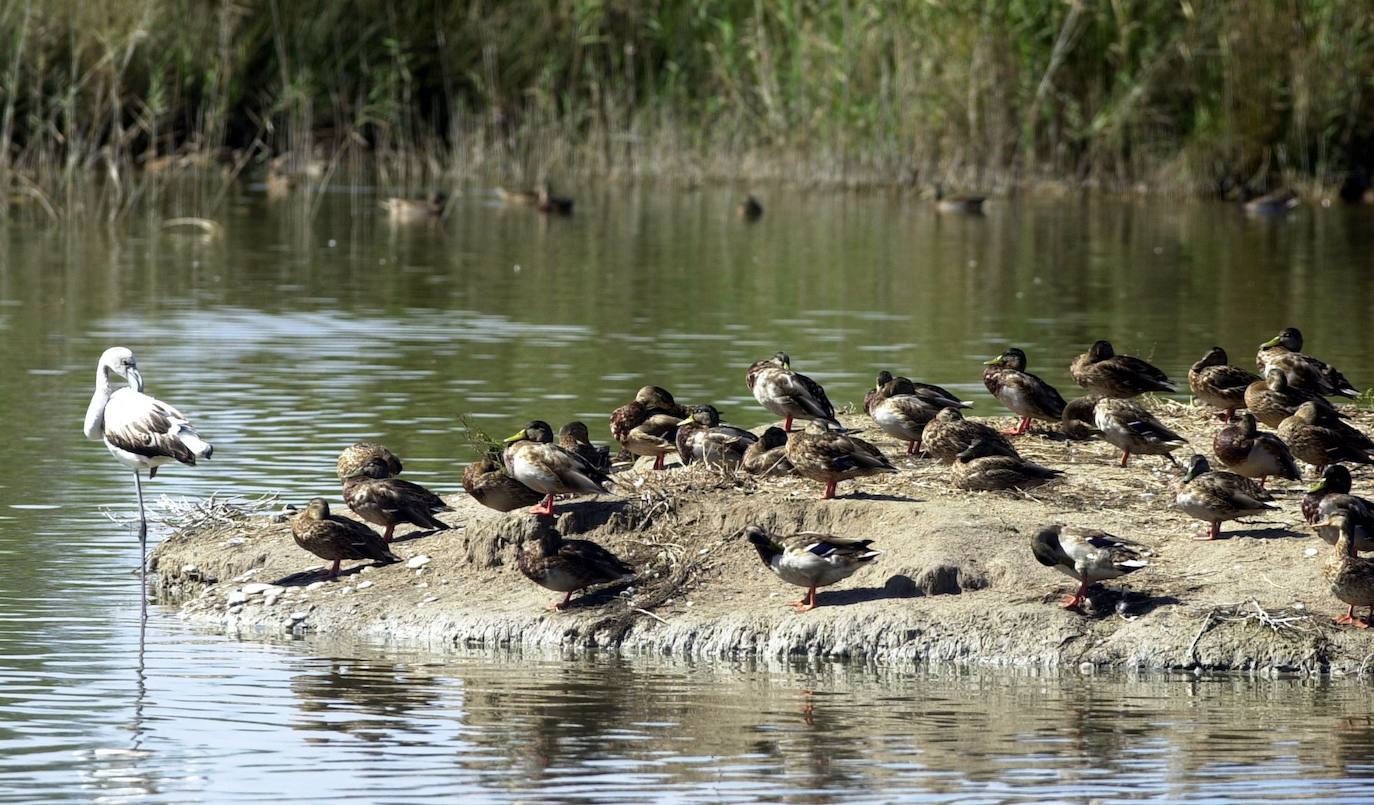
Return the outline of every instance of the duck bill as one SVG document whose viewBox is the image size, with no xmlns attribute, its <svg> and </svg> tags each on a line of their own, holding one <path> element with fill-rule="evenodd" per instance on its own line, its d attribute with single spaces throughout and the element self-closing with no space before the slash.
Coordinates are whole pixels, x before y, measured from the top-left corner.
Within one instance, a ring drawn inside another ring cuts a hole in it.
<svg viewBox="0 0 1374 805">
<path fill-rule="evenodd" d="M 523 428 L 522 430 L 506 438 L 503 443 L 508 444 L 524 440 L 528 438 L 525 430 Z"/>
<path fill-rule="evenodd" d="M 984 360 L 983 365 L 992 366 L 1000 365 L 1002 362 L 1002 358 L 1003 357 L 999 356 L 985 361 Z"/>
<path fill-rule="evenodd" d="M 1326 490 L 1326 479 L 1322 478 L 1307 489 L 1308 493 L 1317 493 Z"/>
<path fill-rule="evenodd" d="M 1276 346 L 1280 343 L 1281 339 L 1279 336 L 1275 336 L 1275 337 L 1261 344 L 1259 348 L 1270 348 Z"/>
</svg>

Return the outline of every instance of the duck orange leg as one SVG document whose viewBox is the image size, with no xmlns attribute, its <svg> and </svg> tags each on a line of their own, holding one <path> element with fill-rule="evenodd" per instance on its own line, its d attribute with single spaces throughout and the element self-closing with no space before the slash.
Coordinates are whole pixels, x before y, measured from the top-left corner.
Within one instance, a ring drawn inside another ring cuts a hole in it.
<svg viewBox="0 0 1374 805">
<path fill-rule="evenodd" d="M 569 591 L 561 602 L 552 602 L 546 607 L 550 611 L 561 611 L 569 605 L 572 593 L 572 591 Z"/>
<path fill-rule="evenodd" d="M 909 441 L 906 453 L 909 456 L 914 455 L 917 449 L 917 443 L 914 441 Z"/>
<path fill-rule="evenodd" d="M 546 516 L 550 516 L 554 514 L 554 494 L 549 493 L 539 504 L 531 508 L 530 512 L 536 515 Z"/>
<path fill-rule="evenodd" d="M 384 532 L 383 537 L 385 542 L 388 543 L 392 542 L 395 523 L 387 526 Z"/>
<path fill-rule="evenodd" d="M 1129 450 L 1123 450 L 1123 451 L 1119 466 L 1125 468 L 1128 464 L 1128 460 L 1130 455 Z"/>
<path fill-rule="evenodd" d="M 1196 540 L 1202 541 L 1215 540 L 1220 537 L 1221 529 L 1220 520 L 1212 523 L 1206 536 L 1198 536 L 1193 538 Z"/>
<path fill-rule="evenodd" d="M 821 497 L 821 499 L 832 499 L 834 498 L 837 485 L 837 481 L 829 481 L 827 484 Z"/>
<path fill-rule="evenodd" d="M 1003 435 L 1011 435 L 1015 436 L 1024 435 L 1029 429 L 1031 422 L 1031 417 L 1022 417 L 1017 427 L 1015 428 L 1003 431 Z"/>
<path fill-rule="evenodd" d="M 793 432 L 792 426 L 793 420 L 792 416 L 789 415 L 785 417 L 784 426 L 783 430 L 788 433 Z"/>
<path fill-rule="evenodd" d="M 331 579 L 336 579 L 340 571 L 341 564 L 341 560 L 334 560 L 332 566 L 328 572 L 328 577 Z"/>
<path fill-rule="evenodd" d="M 1084 599 L 1088 585 L 1085 583 L 1081 583 L 1079 589 L 1073 594 L 1065 598 L 1062 604 L 1064 609 L 1075 609 L 1079 607 Z"/>
<path fill-rule="evenodd" d="M 653 469 L 656 470 L 663 470 L 665 466 L 665 453 L 659 453 L 655 458 Z"/>
<path fill-rule="evenodd" d="M 799 601 L 793 602 L 792 606 L 799 613 L 807 612 L 817 607 L 816 599 L 817 589 L 815 586 L 811 586 L 805 596 Z"/>
</svg>

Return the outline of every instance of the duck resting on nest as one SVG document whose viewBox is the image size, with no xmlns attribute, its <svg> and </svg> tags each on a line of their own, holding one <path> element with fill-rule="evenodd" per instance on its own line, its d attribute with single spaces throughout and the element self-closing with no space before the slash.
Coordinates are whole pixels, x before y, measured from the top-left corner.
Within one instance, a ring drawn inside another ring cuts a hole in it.
<svg viewBox="0 0 1374 805">
<path fill-rule="evenodd" d="M 696 406 L 689 416 L 679 421 L 676 433 L 676 449 L 684 465 L 702 461 L 709 465 L 733 470 L 741 464 L 749 446 L 758 441 L 758 437 L 751 432 L 721 423 L 719 413 L 715 407 L 708 404 Z"/>
<path fill-rule="evenodd" d="M 1365 498 L 1350 494 L 1352 485 L 1350 473 L 1343 465 L 1334 464 L 1327 467 L 1318 482 L 1310 487 L 1300 503 L 1305 522 L 1315 527 L 1320 522 L 1329 521 L 1334 514 L 1342 512 L 1347 515 L 1357 551 L 1374 551 L 1374 503 Z M 1315 529 L 1319 537 L 1329 544 L 1335 545 L 1338 535 L 1337 530 L 1328 526 L 1322 526 Z"/>
<path fill-rule="evenodd" d="M 554 511 L 554 497 L 558 494 L 597 494 L 606 492 L 608 476 L 577 455 L 553 444 L 552 428 L 545 422 L 537 420 L 529 423 L 521 430 L 506 439 L 505 462 L 510 475 L 527 487 L 545 496 L 543 502 L 530 511 L 539 515 L 552 515 Z"/>
<path fill-rule="evenodd" d="M 1279 509 L 1272 496 L 1252 480 L 1227 471 L 1214 471 L 1205 457 L 1194 455 L 1177 491 L 1175 499 L 1176 506 L 1187 515 L 1211 524 L 1207 535 L 1195 537 L 1200 540 L 1214 540 L 1221 536 L 1221 522 L 1264 513 Z"/>
<path fill-rule="evenodd" d="M 1056 389 L 1037 376 L 1026 371 L 1027 357 L 1021 349 L 1013 347 L 1008 349 L 998 357 L 985 362 L 984 383 L 989 392 L 1020 419 L 1019 427 L 1006 431 L 1006 435 L 1023 435 L 1028 431 L 1032 419 L 1057 423 L 1061 422 L 1065 405 L 1064 399 Z"/>
<path fill-rule="evenodd" d="M 952 484 L 957 488 L 972 491 L 996 491 L 1012 489 L 1024 490 L 1044 485 L 1062 476 L 1063 472 L 1034 463 L 1019 456 L 1004 454 L 999 446 L 989 441 L 979 439 L 958 455 L 951 469 Z"/>
<path fill-rule="evenodd" d="M 779 427 L 770 425 L 758 439 L 746 449 L 741 466 L 746 473 L 766 477 L 781 477 L 793 474 L 793 468 L 786 454 L 788 435 Z"/>
<path fill-rule="evenodd" d="M 1301 473 L 1287 445 L 1277 435 L 1259 431 L 1255 417 L 1247 411 L 1239 420 L 1219 430 L 1213 440 L 1213 451 L 1222 464 L 1243 477 L 1258 479 L 1260 487 L 1264 488 L 1267 477 L 1271 475 L 1294 481 L 1301 480 Z"/>
<path fill-rule="evenodd" d="M 500 512 L 507 512 L 527 506 L 533 506 L 541 501 L 544 495 L 525 486 L 510 475 L 505 467 L 500 448 L 491 448 L 465 468 L 462 481 L 465 491 L 482 505 Z"/>
<path fill-rule="evenodd" d="M 1116 354 L 1110 342 L 1103 340 L 1095 341 L 1087 352 L 1075 357 L 1070 366 L 1070 372 L 1075 382 L 1089 391 L 1094 396 L 1112 398 L 1129 398 L 1148 392 L 1172 393 L 1177 390 L 1165 373 L 1146 361 L 1132 356 Z"/>
<path fill-rule="evenodd" d="M 793 434 L 787 441 L 786 455 L 797 475 L 827 484 L 821 499 L 833 499 L 838 481 L 897 471 L 875 446 L 861 439 L 833 430 L 827 421 L 818 419 L 812 421 L 803 432 Z"/>
<path fill-rule="evenodd" d="M 437 495 L 424 487 L 403 479 L 391 477 L 388 465 L 382 456 L 373 456 L 356 474 L 343 479 L 342 492 L 345 503 L 364 520 L 384 528 L 383 540 L 390 544 L 396 526 L 403 523 L 434 530 L 445 530 L 450 527 L 435 516 L 439 512 L 452 511 L 450 507 Z"/>
<path fill-rule="evenodd" d="M 1359 393 L 1340 371 L 1320 360 L 1302 352 L 1303 336 L 1297 328 L 1289 327 L 1281 331 L 1277 336 L 1261 345 L 1255 363 L 1266 375 L 1270 369 L 1277 369 L 1283 372 L 1289 385 L 1324 397 L 1337 395 L 1353 399 L 1358 397 Z"/>
<path fill-rule="evenodd" d="M 1100 530 L 1055 524 L 1042 529 L 1032 538 L 1031 547 L 1036 560 L 1044 566 L 1054 568 L 1080 582 L 1080 587 L 1062 603 L 1065 609 L 1072 609 L 1080 606 L 1089 588 L 1096 583 L 1120 577 L 1147 567 L 1149 563 L 1142 557 L 1150 553 L 1141 545 L 1115 536 Z"/>
<path fill-rule="evenodd" d="M 855 539 L 810 532 L 802 532 L 790 535 L 774 535 L 757 524 L 744 528 L 743 534 L 754 547 L 764 565 L 786 583 L 806 588 L 808 593 L 792 605 L 799 614 L 817 607 L 817 588 L 832 585 L 848 577 L 880 556 L 881 552 L 870 547 L 872 539 Z"/>
<path fill-rule="evenodd" d="M 358 521 L 331 515 L 327 501 L 318 497 L 312 499 L 305 510 L 296 514 L 290 522 L 294 540 L 299 547 L 333 565 L 328 571 L 329 579 L 337 578 L 342 560 L 373 560 L 381 564 L 399 563 L 400 558 L 394 555 L 385 541 L 369 527 Z"/>
<path fill-rule="evenodd" d="M 1262 378 L 1246 370 L 1229 364 L 1227 353 L 1220 346 L 1214 346 L 1199 360 L 1190 367 L 1188 377 L 1190 389 L 1197 400 L 1222 412 L 1224 419 L 1229 422 L 1233 417 L 1236 409 L 1246 407 L 1245 398 L 1247 388 Z"/>
<path fill-rule="evenodd" d="M 820 421 L 828 423 L 838 428 L 839 424 L 835 418 L 835 409 L 822 386 L 811 378 L 790 368 L 790 357 L 784 352 L 778 352 L 771 358 L 755 362 L 749 368 L 746 375 L 746 382 L 755 399 L 767 410 L 774 414 L 785 418 L 783 426 L 784 431 L 791 432 L 793 419 Z"/>
<path fill-rule="evenodd" d="M 517 555 L 517 567 L 525 577 L 549 590 L 566 593 L 563 601 L 551 603 L 547 609 L 558 611 L 568 607 L 573 592 L 595 585 L 634 579 L 634 568 L 603 547 L 589 540 L 563 538 L 551 521 L 541 517 L 535 519 L 536 538 L 533 545 L 526 541 Z"/>
<path fill-rule="evenodd" d="M 365 465 L 374 458 L 379 458 L 384 464 L 389 477 L 400 475 L 404 469 L 400 458 L 382 444 L 371 442 L 358 442 L 344 449 L 337 460 L 336 467 L 337 476 L 340 481 L 360 473 Z"/>
</svg>

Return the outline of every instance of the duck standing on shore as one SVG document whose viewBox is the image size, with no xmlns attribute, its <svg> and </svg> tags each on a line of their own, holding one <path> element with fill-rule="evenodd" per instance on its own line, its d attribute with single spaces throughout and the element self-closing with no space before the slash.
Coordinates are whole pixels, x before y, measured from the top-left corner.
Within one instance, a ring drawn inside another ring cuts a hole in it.
<svg viewBox="0 0 1374 805">
<path fill-rule="evenodd" d="M 817 607 L 817 588 L 832 585 L 848 577 L 880 556 L 881 552 L 870 547 L 873 539 L 854 539 L 810 532 L 802 532 L 786 536 L 772 534 L 757 524 L 744 528 L 743 534 L 756 550 L 763 564 L 783 581 L 807 589 L 807 594 L 800 600 L 791 604 L 798 613 L 807 612 Z"/>
<path fill-rule="evenodd" d="M 685 464 L 704 462 L 710 466 L 733 470 L 741 464 L 749 446 L 759 440 L 752 432 L 721 423 L 718 410 L 711 404 L 695 406 L 690 415 L 678 422 L 675 439 L 676 447 L 680 460 Z"/>
<path fill-rule="evenodd" d="M 569 605 L 573 593 L 595 585 L 621 581 L 631 581 L 634 577 L 634 568 L 603 547 L 589 540 L 579 539 L 564 539 L 549 519 L 538 517 L 535 524 L 536 538 L 532 547 L 528 542 L 522 546 L 517 556 L 517 567 L 525 577 L 547 589 L 566 594 L 562 601 L 551 603 L 547 608 L 552 611 L 560 611 Z"/>
<path fill-rule="evenodd" d="M 1094 405 L 1094 423 L 1104 440 L 1122 450 L 1120 466 L 1126 467 L 1131 454 L 1164 456 L 1173 464 L 1178 464 L 1170 453 L 1188 444 L 1185 438 L 1168 428 L 1142 406 L 1131 400 L 1112 398 L 1102 398 Z"/>
<path fill-rule="evenodd" d="M 1325 397 L 1334 396 L 1357 398 L 1359 393 L 1341 372 L 1317 358 L 1303 353 L 1303 336 L 1297 328 L 1287 327 L 1272 339 L 1261 344 L 1256 357 L 1256 364 L 1266 375 L 1272 369 L 1277 369 L 1284 373 L 1288 385 Z"/>
<path fill-rule="evenodd" d="M 756 362 L 749 367 L 746 376 L 747 385 L 757 401 L 767 410 L 776 415 L 784 417 L 783 430 L 791 433 L 793 419 L 821 421 L 840 428 L 835 416 L 835 409 L 822 386 L 811 378 L 792 369 L 788 354 L 780 351 L 770 358 Z"/>
<path fill-rule="evenodd" d="M 1336 557 L 1325 565 L 1324 573 L 1333 595 L 1348 606 L 1347 613 L 1334 619 L 1336 624 L 1349 624 L 1359 628 L 1369 628 L 1371 619 L 1374 619 L 1374 559 L 1360 557 L 1357 553 L 1352 521 L 1346 513 L 1337 512 L 1330 519 L 1314 524 L 1314 528 L 1329 528 L 1335 530 L 1338 535 L 1335 546 Z M 1355 617 L 1355 607 L 1370 607 L 1370 614 L 1363 618 Z"/>
<path fill-rule="evenodd" d="M 1215 540 L 1221 536 L 1221 522 L 1264 513 L 1280 508 L 1271 495 L 1252 480 L 1230 472 L 1212 470 L 1206 458 L 1201 455 L 1193 455 L 1189 469 L 1180 484 L 1175 497 L 1176 506 L 1187 515 L 1211 524 L 1207 535 L 1196 537 L 1200 540 Z"/>
<path fill-rule="evenodd" d="M 1346 513 L 1357 551 L 1374 551 L 1374 503 L 1365 498 L 1351 494 L 1352 484 L 1350 473 L 1343 465 L 1333 464 L 1326 468 L 1320 480 L 1309 488 L 1302 498 L 1301 508 L 1305 521 L 1314 527 L 1319 537 L 1329 544 L 1335 545 L 1338 535 L 1337 530 L 1322 523 L 1329 520 L 1337 513 Z"/>
<path fill-rule="evenodd" d="M 1031 546 L 1036 560 L 1044 566 L 1054 568 L 1080 582 L 1079 588 L 1063 602 L 1064 609 L 1074 609 L 1081 605 L 1089 588 L 1096 583 L 1120 577 L 1147 567 L 1149 563 L 1142 557 L 1149 552 L 1141 545 L 1096 529 L 1055 524 L 1040 530 L 1032 539 Z"/>
<path fill-rule="evenodd" d="M 950 407 L 965 408 L 972 408 L 974 403 L 961 399 L 948 390 L 935 384 L 913 381 L 907 377 L 893 376 L 888 370 L 883 370 L 878 373 L 875 387 L 866 392 L 864 403 L 864 411 L 871 415 L 874 406 L 896 393 L 915 394 L 938 409 Z"/>
<path fill-rule="evenodd" d="M 450 527 L 434 515 L 452 509 L 436 494 L 422 486 L 403 479 L 392 477 L 384 459 L 379 456 L 371 459 L 355 474 L 343 479 L 342 492 L 344 500 L 351 510 L 364 520 L 384 528 L 383 541 L 391 543 L 396 525 L 404 523 L 431 530 L 446 530 Z"/>
<path fill-rule="evenodd" d="M 983 376 L 984 383 L 989 392 L 1020 419 L 1019 427 L 1004 432 L 1008 435 L 1023 435 L 1028 431 L 1032 419 L 1057 423 L 1061 422 L 1065 405 L 1064 399 L 1055 388 L 1037 376 L 1026 371 L 1027 359 L 1023 350 L 1012 346 L 996 358 L 986 361 Z"/>
<path fill-rule="evenodd" d="M 291 521 L 292 536 L 300 548 L 333 564 L 327 572 L 330 579 L 337 578 L 342 560 L 373 560 L 381 564 L 399 563 L 400 558 L 394 555 L 385 541 L 374 531 L 363 523 L 331 514 L 327 501 L 318 497 L 312 499 L 305 510 L 295 515 Z"/>
<path fill-rule="evenodd" d="M 833 430 L 826 420 L 816 419 L 811 422 L 804 431 L 791 435 L 787 442 L 786 455 L 797 475 L 827 484 L 820 499 L 833 499 L 839 481 L 886 473 L 896 473 L 896 469 L 875 446 L 864 440 Z"/>
<path fill-rule="evenodd" d="M 530 511 L 538 515 L 551 516 L 554 512 L 554 499 L 556 494 L 594 494 L 605 493 L 608 476 L 575 454 L 553 444 L 552 428 L 545 422 L 537 420 L 528 423 L 519 431 L 506 439 L 505 463 L 512 477 L 527 487 L 545 496 L 542 503 Z"/>
<path fill-rule="evenodd" d="M 1197 399 L 1204 404 L 1223 412 L 1224 420 L 1230 422 L 1236 409 L 1246 407 L 1245 398 L 1247 388 L 1253 383 L 1260 381 L 1261 377 L 1239 367 L 1230 365 L 1225 350 L 1215 345 L 1199 360 L 1190 367 L 1188 377 L 1190 390 Z"/>
<path fill-rule="evenodd" d="M 1318 473 L 1322 473 L 1327 465 L 1339 462 L 1374 464 L 1374 441 L 1361 431 L 1337 418 L 1322 414 L 1316 403 L 1309 401 L 1299 406 L 1293 415 L 1284 420 L 1278 428 L 1278 435 L 1289 447 L 1293 456 L 1315 467 Z"/>
<path fill-rule="evenodd" d="M 1213 452 L 1224 466 L 1246 478 L 1258 479 L 1260 487 L 1264 488 L 1267 477 L 1272 475 L 1289 480 L 1297 481 L 1301 479 L 1301 472 L 1287 445 L 1277 435 L 1259 431 L 1255 417 L 1247 411 L 1239 420 L 1219 430 L 1213 440 Z"/>
<path fill-rule="evenodd" d="M 1076 383 L 1088 390 L 1094 396 L 1112 398 L 1129 398 L 1148 392 L 1172 393 L 1177 390 L 1165 373 L 1146 361 L 1132 356 L 1116 354 L 1110 341 L 1098 340 L 1092 344 L 1088 351 L 1076 357 L 1070 365 L 1070 372 Z"/>
</svg>

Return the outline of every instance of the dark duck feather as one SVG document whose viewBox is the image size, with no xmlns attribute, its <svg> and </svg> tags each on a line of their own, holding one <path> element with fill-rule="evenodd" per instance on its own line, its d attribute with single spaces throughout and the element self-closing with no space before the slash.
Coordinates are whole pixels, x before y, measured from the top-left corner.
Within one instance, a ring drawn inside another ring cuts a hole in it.
<svg viewBox="0 0 1374 805">
<path fill-rule="evenodd" d="M 1116 354 L 1111 344 L 1103 339 L 1094 343 L 1087 352 L 1076 357 L 1069 368 L 1075 381 L 1095 396 L 1113 398 L 1129 398 L 1148 392 L 1159 392 L 1170 393 L 1176 390 L 1165 373 L 1146 361 L 1132 356 Z"/>
<path fill-rule="evenodd" d="M 343 480 L 343 497 L 348 506 L 363 519 L 385 529 L 383 540 L 389 543 L 397 525 L 407 523 L 423 529 L 444 530 L 450 528 L 434 515 L 451 509 L 438 495 L 420 485 L 398 478 L 391 477 L 386 461 L 381 456 L 375 456 L 363 465 L 359 473 Z"/>
<path fill-rule="evenodd" d="M 996 358 L 985 362 L 983 378 L 988 392 L 1021 419 L 1018 427 L 1007 435 L 1022 435 L 1028 430 L 1032 419 L 1057 423 L 1061 422 L 1066 402 L 1056 389 L 1037 376 L 1026 371 L 1027 357 L 1022 349 L 1011 347 Z"/>
<path fill-rule="evenodd" d="M 603 547 L 591 541 L 582 539 L 564 539 L 554 526 L 550 518 L 538 517 L 535 524 L 536 538 L 532 544 L 527 541 L 521 548 L 517 556 L 517 567 L 525 577 L 549 590 L 566 593 L 563 601 L 550 604 L 549 609 L 560 610 L 568 606 L 573 592 L 595 585 L 631 579 L 634 574 L 634 568 Z"/>
<path fill-rule="evenodd" d="M 291 521 L 292 534 L 297 545 L 304 550 L 332 564 L 329 574 L 331 578 L 337 577 L 341 562 L 345 560 L 373 560 L 381 564 L 397 563 L 401 559 L 393 554 L 384 540 L 370 528 L 358 521 L 331 515 L 327 502 L 322 498 L 313 498 L 305 510 L 294 516 Z"/>
</svg>

